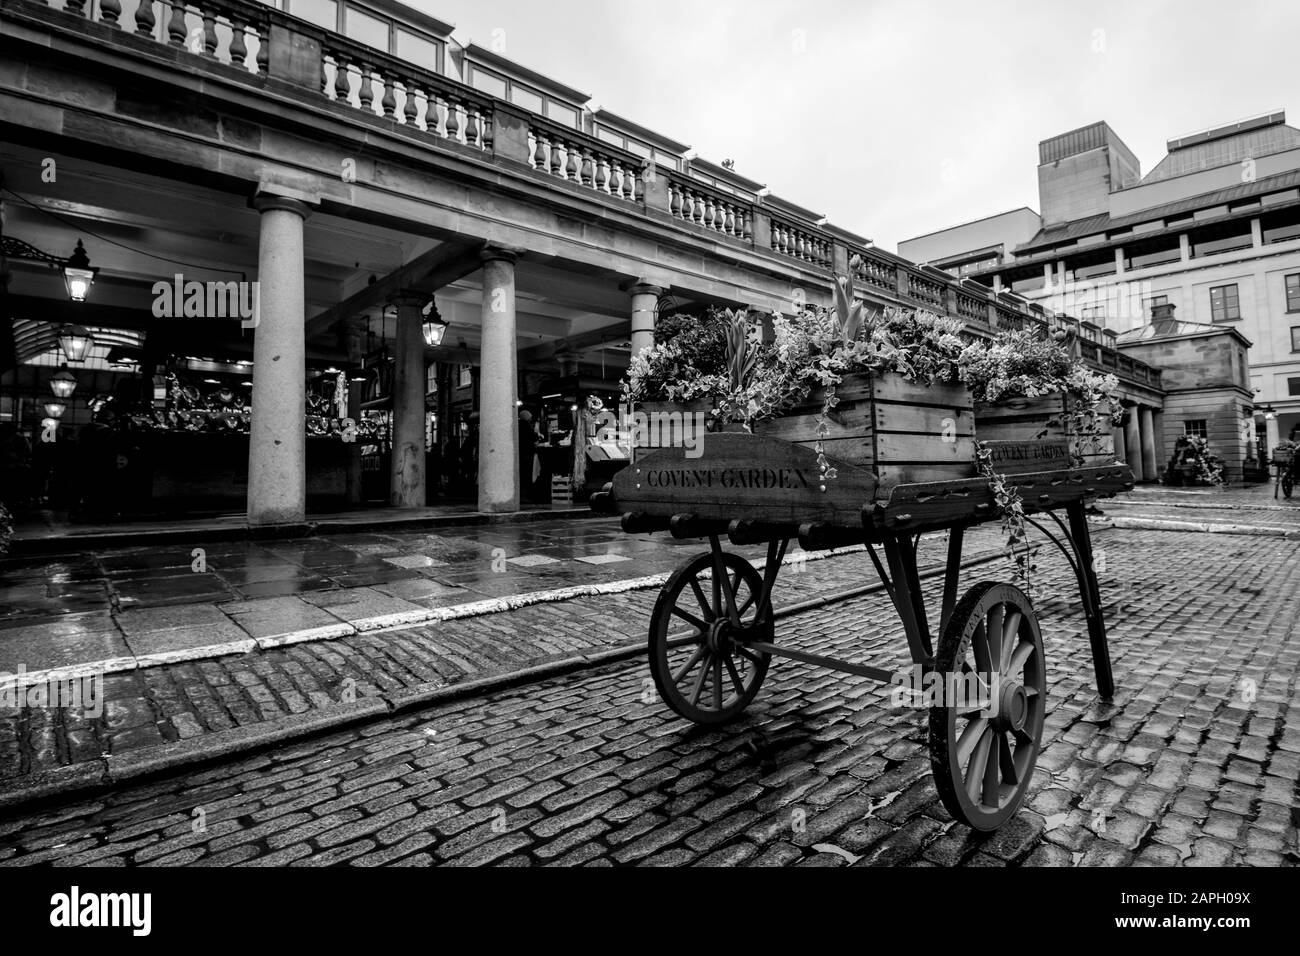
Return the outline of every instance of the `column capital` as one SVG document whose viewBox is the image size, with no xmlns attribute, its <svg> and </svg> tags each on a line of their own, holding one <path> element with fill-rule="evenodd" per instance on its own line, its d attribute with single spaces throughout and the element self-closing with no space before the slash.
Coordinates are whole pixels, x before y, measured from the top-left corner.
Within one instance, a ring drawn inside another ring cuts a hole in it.
<svg viewBox="0 0 1300 956">
<path fill-rule="evenodd" d="M 292 212 L 306 220 L 320 203 L 318 197 L 302 191 L 284 187 L 260 186 L 250 201 L 250 205 L 259 212 L 265 212 L 271 210 L 283 210 Z"/>
<path fill-rule="evenodd" d="M 519 250 L 489 244 L 484 246 L 480 251 L 480 258 L 482 262 L 503 261 L 513 264 L 519 259 L 521 254 Z"/>
<path fill-rule="evenodd" d="M 663 287 L 651 283 L 643 282 L 638 282 L 630 287 L 629 291 L 631 295 L 651 295 L 660 296 L 665 291 Z"/>
<path fill-rule="evenodd" d="M 423 308 L 433 296 L 431 294 L 409 289 L 400 289 L 387 297 L 387 304 L 400 308 L 405 307 Z"/>
</svg>

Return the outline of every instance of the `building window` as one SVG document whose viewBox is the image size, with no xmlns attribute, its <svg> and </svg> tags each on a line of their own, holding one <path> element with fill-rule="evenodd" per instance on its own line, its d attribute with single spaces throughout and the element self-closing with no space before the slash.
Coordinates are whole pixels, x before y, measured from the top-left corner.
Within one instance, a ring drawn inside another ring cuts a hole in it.
<svg viewBox="0 0 1300 956">
<path fill-rule="evenodd" d="M 1300 326 L 1291 327 L 1291 347 L 1293 352 L 1300 352 Z"/>
<path fill-rule="evenodd" d="M 1288 378 L 1288 394 L 1291 396 L 1300 396 L 1300 378 Z"/>
<path fill-rule="evenodd" d="M 1239 307 L 1238 288 L 1236 284 L 1210 288 L 1212 321 L 1217 322 L 1239 320 L 1241 316 Z"/>
<path fill-rule="evenodd" d="M 389 53 L 391 45 L 390 26 L 388 21 L 375 17 L 349 6 L 345 13 L 345 29 L 346 35 L 376 49 Z"/>
<path fill-rule="evenodd" d="M 505 79 L 474 66 L 471 77 L 471 83 L 476 89 L 502 99 L 507 99 L 507 83 Z"/>
<path fill-rule="evenodd" d="M 1295 312 L 1300 311 L 1300 274 L 1293 274 L 1285 276 L 1286 303 L 1288 312 Z"/>
<path fill-rule="evenodd" d="M 292 0 L 287 10 L 290 14 L 327 29 L 337 31 L 339 27 L 338 19 L 339 15 L 336 0 Z"/>
<path fill-rule="evenodd" d="M 423 36 L 397 27 L 395 33 L 395 54 L 400 58 L 434 72 L 440 72 L 441 66 L 439 59 L 439 45 Z"/>
<path fill-rule="evenodd" d="M 1184 423 L 1184 431 L 1185 435 L 1195 437 L 1204 438 L 1208 437 L 1206 420 L 1189 420 Z"/>
</svg>

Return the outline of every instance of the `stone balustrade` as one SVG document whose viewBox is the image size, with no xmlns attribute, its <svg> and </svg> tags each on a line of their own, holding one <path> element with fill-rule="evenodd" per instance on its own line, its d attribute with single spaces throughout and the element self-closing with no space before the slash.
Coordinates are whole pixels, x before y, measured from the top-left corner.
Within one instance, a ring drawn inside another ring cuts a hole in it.
<svg viewBox="0 0 1300 956">
<path fill-rule="evenodd" d="M 771 248 L 776 252 L 819 267 L 829 269 L 832 264 L 832 241 L 817 235 L 809 229 L 805 229 L 783 220 L 771 218 Z"/>
<path fill-rule="evenodd" d="M 710 189 L 684 176 L 668 175 L 668 199 L 669 211 L 673 218 L 690 223 L 694 223 L 722 234 L 746 241 L 752 239 L 753 219 L 753 205 L 717 190 Z"/>
<path fill-rule="evenodd" d="M 52 6 L 66 14 L 85 18 L 139 37 L 151 37 L 161 44 L 187 50 L 197 56 L 245 69 L 254 74 L 266 74 L 269 58 L 268 9 L 265 5 L 237 0 L 201 0 L 197 2 L 125 0 L 46 0 Z"/>
<path fill-rule="evenodd" d="M 632 202 L 643 200 L 645 191 L 643 160 L 633 154 L 613 148 L 579 131 L 539 119 L 530 122 L 528 128 L 529 157 L 528 164 L 535 170 L 588 189 Z"/>
<path fill-rule="evenodd" d="M 906 279 L 906 286 L 905 295 L 929 308 L 944 313 L 948 310 L 945 298 L 945 286 L 939 282 L 925 277 L 908 269 L 905 273 Z"/>
<path fill-rule="evenodd" d="M 437 74 L 327 31 L 321 31 L 321 93 L 331 100 L 421 131 L 431 136 L 492 152 L 494 111 L 491 99 Z"/>
<path fill-rule="evenodd" d="M 867 250 L 853 250 L 850 263 L 855 283 L 860 287 L 869 287 L 892 294 L 897 294 L 898 286 L 898 273 L 896 264 Z"/>
</svg>

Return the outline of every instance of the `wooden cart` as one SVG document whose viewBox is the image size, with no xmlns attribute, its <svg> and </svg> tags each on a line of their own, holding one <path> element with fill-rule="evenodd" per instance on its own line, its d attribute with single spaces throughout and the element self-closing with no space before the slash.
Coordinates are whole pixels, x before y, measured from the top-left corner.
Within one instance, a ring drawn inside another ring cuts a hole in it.
<svg viewBox="0 0 1300 956">
<path fill-rule="evenodd" d="M 771 596 L 789 544 L 796 539 L 808 551 L 863 543 L 903 625 L 913 662 L 941 691 L 943 705 L 929 708 L 929 740 L 935 785 L 952 816 L 979 830 L 995 830 L 1017 811 L 1027 791 L 1040 747 L 1047 693 L 1044 651 L 1038 622 L 1030 599 L 1011 583 L 981 582 L 958 597 L 964 529 L 999 517 L 987 479 L 979 478 L 896 484 L 873 469 L 831 459 L 836 476 L 823 482 L 812 446 L 747 434 L 710 434 L 693 459 L 681 447 L 644 452 L 591 502 L 597 512 L 620 515 L 625 533 L 668 530 L 677 538 L 706 538 L 710 548 L 680 565 L 663 587 L 649 623 L 649 659 L 657 690 L 672 711 L 699 724 L 719 724 L 739 715 L 756 696 L 774 656 L 895 684 L 894 671 L 842 661 L 777 644 Z M 1073 567 L 1088 626 L 1097 688 L 1104 698 L 1114 694 L 1106 634 L 1085 511 L 1085 499 L 1110 497 L 1134 486 L 1129 468 L 1113 463 L 1099 466 L 1025 472 L 1007 477 L 1022 495 L 1028 520 L 1058 547 Z M 935 646 L 917 571 L 917 543 L 923 534 L 948 531 L 947 563 Z M 723 546 L 724 535 L 734 545 L 768 544 L 762 570 Z M 974 689 L 974 700 L 956 691 Z"/>
</svg>

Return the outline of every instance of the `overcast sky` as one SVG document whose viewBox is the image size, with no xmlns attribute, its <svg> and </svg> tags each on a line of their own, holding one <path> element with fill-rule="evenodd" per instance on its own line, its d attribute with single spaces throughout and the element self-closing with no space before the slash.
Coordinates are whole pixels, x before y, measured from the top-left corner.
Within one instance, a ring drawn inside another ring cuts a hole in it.
<svg viewBox="0 0 1300 956">
<path fill-rule="evenodd" d="M 604 107 L 694 147 L 707 160 L 735 159 L 737 171 L 891 250 L 903 239 L 1025 205 L 1038 211 L 1036 169 L 1039 140 L 1104 119 L 1137 154 L 1145 175 L 1164 156 L 1166 139 L 1275 108 L 1288 109 L 1291 125 L 1300 124 L 1300 6 L 1295 0 L 1068 2 L 1052 0 L 803 0 L 433 0 L 406 0 L 409 4 L 457 25 L 457 35 L 487 46 L 503 40 L 505 55 L 586 92 Z"/>
</svg>

